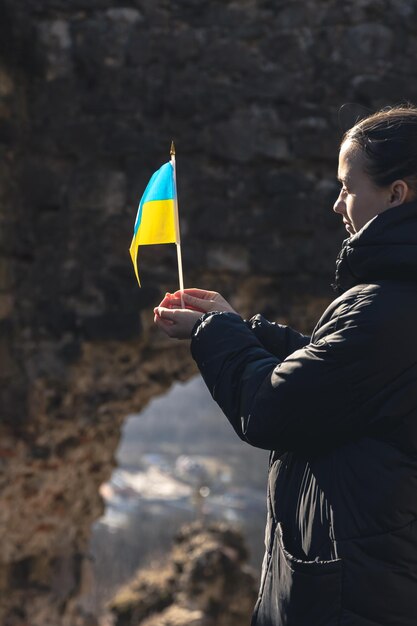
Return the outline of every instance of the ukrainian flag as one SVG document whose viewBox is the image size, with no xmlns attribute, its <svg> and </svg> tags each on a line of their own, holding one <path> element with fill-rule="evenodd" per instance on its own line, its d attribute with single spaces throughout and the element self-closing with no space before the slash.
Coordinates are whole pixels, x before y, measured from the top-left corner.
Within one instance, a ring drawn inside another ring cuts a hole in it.
<svg viewBox="0 0 417 626">
<path fill-rule="evenodd" d="M 179 243 L 179 230 L 176 224 L 176 190 L 173 163 L 168 161 L 158 170 L 152 176 L 141 199 L 139 206 L 135 223 L 133 239 L 129 250 L 137 279 L 140 287 L 140 282 L 137 267 L 137 254 L 139 245 Z"/>
</svg>

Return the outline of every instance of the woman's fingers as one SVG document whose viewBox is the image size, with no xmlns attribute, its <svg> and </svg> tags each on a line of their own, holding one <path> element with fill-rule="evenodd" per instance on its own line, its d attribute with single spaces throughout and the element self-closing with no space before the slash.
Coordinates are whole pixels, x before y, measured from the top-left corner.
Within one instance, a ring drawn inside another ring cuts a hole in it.
<svg viewBox="0 0 417 626">
<path fill-rule="evenodd" d="M 161 317 L 158 313 L 156 307 L 154 310 L 154 319 L 155 323 L 158 323 L 159 322 L 165 326 L 172 326 L 174 323 L 175 322 L 171 319 Z"/>
<path fill-rule="evenodd" d="M 165 322 L 170 321 L 170 322 L 174 322 L 175 318 L 174 309 L 171 309 L 160 305 L 154 309 L 154 313 Z"/>
<path fill-rule="evenodd" d="M 155 323 L 171 337 L 179 339 L 189 339 L 193 328 L 197 320 L 201 317 L 201 313 L 191 309 L 172 309 L 159 306 L 154 309 L 155 319 Z"/>
<path fill-rule="evenodd" d="M 208 312 L 214 310 L 214 302 L 210 300 L 203 299 L 199 297 L 196 297 L 184 292 L 183 297 L 184 302 L 187 306 L 199 311 L 204 312 Z"/>
<path fill-rule="evenodd" d="M 179 300 L 175 298 L 170 294 L 166 294 L 159 304 L 159 306 L 168 308 L 180 301 Z"/>
<path fill-rule="evenodd" d="M 189 288 L 182 291 L 178 290 L 172 294 L 167 292 L 159 306 L 166 309 L 191 310 L 201 313 L 216 311 L 229 312 L 237 313 L 232 306 L 217 292 L 193 288 Z"/>
<path fill-rule="evenodd" d="M 205 312 L 205 309 L 196 307 L 190 302 L 186 301 L 185 296 L 183 302 L 178 298 L 173 297 L 169 298 L 169 299 L 165 297 L 158 306 L 170 309 L 184 309 L 197 310 L 201 312 L 201 313 Z"/>
<path fill-rule="evenodd" d="M 192 296 L 187 293 L 184 293 L 183 297 L 185 305 L 193 307 L 195 310 L 199 310 L 205 312 L 217 311 L 226 312 L 231 312 L 235 313 L 235 311 L 231 305 L 219 294 L 215 292 L 215 296 L 211 299 L 202 299 L 198 297 Z"/>
<path fill-rule="evenodd" d="M 199 311 L 203 313 L 213 309 L 207 307 L 209 306 L 205 304 L 209 301 L 193 297 L 179 291 L 172 294 L 166 294 L 158 306 L 161 307 L 172 309 L 176 308 L 180 309 L 182 308 L 195 310 Z"/>
<path fill-rule="evenodd" d="M 181 293 L 191 295 L 189 296 L 200 298 L 206 300 L 213 299 L 217 295 L 217 292 L 206 290 L 195 288 L 187 288 L 182 291 L 178 289 L 174 294 L 170 294 L 176 297 L 181 297 Z"/>
<path fill-rule="evenodd" d="M 177 290 L 175 293 L 171 293 L 167 292 L 161 302 L 159 306 L 163 306 L 169 308 L 181 308 L 181 291 Z"/>
<path fill-rule="evenodd" d="M 209 300 L 213 299 L 217 294 L 218 296 L 217 292 L 195 288 L 189 288 L 184 290 L 184 294 L 186 294 L 192 297 L 195 297 L 199 299 Z"/>
</svg>

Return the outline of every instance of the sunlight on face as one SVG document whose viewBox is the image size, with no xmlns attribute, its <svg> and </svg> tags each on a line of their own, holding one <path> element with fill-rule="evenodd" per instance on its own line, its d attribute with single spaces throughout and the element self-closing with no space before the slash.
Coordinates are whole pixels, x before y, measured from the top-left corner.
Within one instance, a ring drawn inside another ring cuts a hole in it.
<svg viewBox="0 0 417 626">
<path fill-rule="evenodd" d="M 342 144 L 339 155 L 338 178 L 342 185 L 339 195 L 332 209 L 343 216 L 343 221 L 348 232 L 352 235 L 356 233 L 368 222 L 378 214 L 390 208 L 390 187 L 377 187 L 365 171 L 365 157 L 361 149 L 348 139 Z"/>
</svg>

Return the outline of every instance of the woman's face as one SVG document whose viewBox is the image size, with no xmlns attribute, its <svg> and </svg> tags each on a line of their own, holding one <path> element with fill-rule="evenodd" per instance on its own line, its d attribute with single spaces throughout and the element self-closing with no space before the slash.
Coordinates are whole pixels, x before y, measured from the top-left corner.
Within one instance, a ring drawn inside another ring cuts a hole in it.
<svg viewBox="0 0 417 626">
<path fill-rule="evenodd" d="M 364 225 L 374 217 L 392 206 L 391 187 L 377 187 L 365 171 L 365 158 L 361 149 L 354 143 L 348 140 L 342 144 L 339 155 L 338 178 L 343 186 L 333 207 L 334 212 L 341 214 L 347 231 L 352 235 L 358 232 Z"/>
</svg>

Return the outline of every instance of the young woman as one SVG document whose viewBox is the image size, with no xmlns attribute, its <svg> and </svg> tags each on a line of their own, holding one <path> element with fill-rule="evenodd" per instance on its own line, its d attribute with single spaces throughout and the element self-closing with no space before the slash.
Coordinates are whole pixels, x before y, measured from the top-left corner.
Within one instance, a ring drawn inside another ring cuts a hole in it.
<svg viewBox="0 0 417 626">
<path fill-rule="evenodd" d="M 345 241 L 337 259 L 335 284 L 340 296 L 327 308 L 310 337 L 255 315 L 250 321 L 244 321 L 218 293 L 193 289 L 184 292 L 185 309 L 181 309 L 179 293 L 167 296 L 155 310 L 155 323 L 171 337 L 191 339 L 191 350 L 207 385 L 240 438 L 252 445 L 271 450 L 269 474 L 266 548 L 260 591 L 251 624 L 260 626 L 416 626 L 417 617 L 417 108 L 395 107 L 363 119 L 344 135 L 340 149 L 338 175 L 342 188 L 333 208 L 343 219 L 350 237 Z"/>
</svg>

